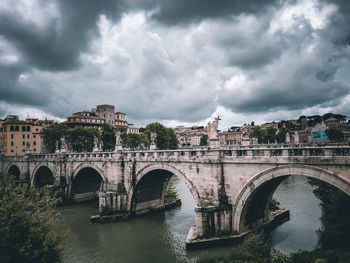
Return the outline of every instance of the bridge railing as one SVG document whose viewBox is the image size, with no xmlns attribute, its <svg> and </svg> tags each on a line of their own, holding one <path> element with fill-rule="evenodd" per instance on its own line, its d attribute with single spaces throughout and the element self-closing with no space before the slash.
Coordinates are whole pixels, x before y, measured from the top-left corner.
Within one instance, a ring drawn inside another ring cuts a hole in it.
<svg viewBox="0 0 350 263">
<path fill-rule="evenodd" d="M 18 160 L 18 161 L 30 158 L 36 160 L 65 160 L 70 159 L 79 160 L 83 160 L 87 159 L 92 160 L 106 160 L 104 159 L 118 160 L 121 158 L 129 158 L 148 161 L 149 160 L 201 160 L 222 158 L 227 159 L 254 158 L 280 158 L 289 157 L 298 158 L 313 157 L 317 158 L 324 157 L 330 157 L 334 158 L 341 157 L 350 157 L 350 146 L 288 146 L 275 145 L 271 146 L 252 146 L 226 147 L 211 149 L 207 147 L 185 149 L 169 150 L 157 150 L 135 151 L 126 150 L 115 152 L 62 153 L 29 155 L 23 156 L 14 156 L 4 157 L 10 160 Z"/>
</svg>

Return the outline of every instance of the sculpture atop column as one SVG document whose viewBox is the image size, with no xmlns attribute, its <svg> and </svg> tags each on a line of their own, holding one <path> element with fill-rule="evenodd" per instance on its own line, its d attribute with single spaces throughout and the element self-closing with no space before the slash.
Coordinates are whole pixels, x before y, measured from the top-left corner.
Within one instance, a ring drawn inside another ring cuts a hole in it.
<svg viewBox="0 0 350 263">
<path fill-rule="evenodd" d="M 218 130 L 219 121 L 221 120 L 219 116 L 212 122 L 208 122 L 207 128 L 209 140 L 209 146 L 213 148 L 216 148 L 220 146 L 219 140 L 218 137 L 217 128 Z"/>
<path fill-rule="evenodd" d="M 115 135 L 116 137 L 115 151 L 123 150 L 122 149 L 122 145 L 121 132 L 119 131 L 117 131 Z"/>
<path fill-rule="evenodd" d="M 61 147 L 60 152 L 63 153 L 67 152 L 68 148 L 66 140 L 63 136 L 60 140 L 61 144 Z"/>
<path fill-rule="evenodd" d="M 150 135 L 150 140 L 151 142 L 150 146 L 150 150 L 155 150 L 157 147 L 156 142 L 157 134 L 152 132 Z"/>
<path fill-rule="evenodd" d="M 93 152 L 98 152 L 100 150 L 99 147 L 99 141 L 97 137 L 94 137 L 94 143 Z"/>
</svg>

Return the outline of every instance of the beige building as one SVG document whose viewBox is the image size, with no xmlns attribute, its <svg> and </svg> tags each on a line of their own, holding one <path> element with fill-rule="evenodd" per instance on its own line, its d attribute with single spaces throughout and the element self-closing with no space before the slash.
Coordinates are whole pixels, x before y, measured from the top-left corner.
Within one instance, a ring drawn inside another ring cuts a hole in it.
<svg viewBox="0 0 350 263">
<path fill-rule="evenodd" d="M 240 145 L 242 144 L 243 136 L 243 132 L 239 131 L 235 131 L 233 132 L 227 131 L 229 132 L 222 132 L 218 133 L 219 141 L 221 145 Z"/>
<path fill-rule="evenodd" d="M 85 126 L 83 127 L 95 126 L 99 126 L 105 123 L 105 119 L 98 117 L 95 113 L 87 111 L 85 111 L 81 112 L 74 113 L 69 117 L 67 119 L 66 124 L 70 127 Z"/>
<path fill-rule="evenodd" d="M 104 105 L 99 105 L 95 108 L 93 108 L 89 111 L 85 111 L 73 113 L 71 116 L 67 117 L 66 124 L 70 127 L 75 127 L 79 126 L 88 127 L 99 127 L 106 123 L 111 125 L 115 127 L 124 127 L 127 129 L 127 133 L 139 133 L 139 128 L 127 122 L 126 118 L 126 114 L 121 112 L 115 112 L 114 113 L 115 109 L 114 105 L 102 104 Z"/>
<path fill-rule="evenodd" d="M 0 122 L 0 148 L 3 154 L 7 156 L 17 156 L 27 154 L 25 153 L 30 152 L 34 154 L 38 154 L 42 152 L 42 140 L 40 134 L 43 128 L 53 123 L 53 121 L 42 121 L 37 119 L 33 119 L 19 120 L 18 116 L 10 115 Z"/>
</svg>

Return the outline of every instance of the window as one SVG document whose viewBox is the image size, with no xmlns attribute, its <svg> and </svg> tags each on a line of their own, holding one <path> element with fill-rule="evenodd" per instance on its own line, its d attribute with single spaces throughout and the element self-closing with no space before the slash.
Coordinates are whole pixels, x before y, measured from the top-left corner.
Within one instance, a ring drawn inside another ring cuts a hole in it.
<svg viewBox="0 0 350 263">
<path fill-rule="evenodd" d="M 38 127 L 37 129 L 36 127 L 36 131 L 39 131 Z"/>
<path fill-rule="evenodd" d="M 23 140 L 22 145 L 25 146 L 25 141 L 24 142 Z"/>
<path fill-rule="evenodd" d="M 14 151 L 12 148 L 11 152 L 13 153 Z"/>
<path fill-rule="evenodd" d="M 33 150 L 35 153 L 36 149 L 36 148 L 34 148 Z"/>
<path fill-rule="evenodd" d="M 25 135 L 23 133 L 22 138 L 25 139 Z"/>
<path fill-rule="evenodd" d="M 15 126 L 15 131 L 19 131 L 19 126 Z"/>
<path fill-rule="evenodd" d="M 36 141 L 35 142 L 34 140 L 33 145 L 36 145 Z"/>
<path fill-rule="evenodd" d="M 29 132 L 30 130 L 30 125 L 29 127 L 28 125 L 26 130 Z"/>
<path fill-rule="evenodd" d="M 15 138 L 14 137 L 13 134 L 10 135 L 11 139 Z"/>
<path fill-rule="evenodd" d="M 12 140 L 11 142 L 11 146 L 15 145 L 14 144 Z"/>
<path fill-rule="evenodd" d="M 22 126 L 22 132 L 26 131 L 26 127 L 24 126 Z"/>
<path fill-rule="evenodd" d="M 28 140 L 30 137 L 29 133 L 27 136 Z"/>
<path fill-rule="evenodd" d="M 36 138 L 36 135 L 33 135 L 33 138 Z"/>
<path fill-rule="evenodd" d="M 10 126 L 10 131 L 14 131 L 15 130 L 13 125 Z"/>
</svg>

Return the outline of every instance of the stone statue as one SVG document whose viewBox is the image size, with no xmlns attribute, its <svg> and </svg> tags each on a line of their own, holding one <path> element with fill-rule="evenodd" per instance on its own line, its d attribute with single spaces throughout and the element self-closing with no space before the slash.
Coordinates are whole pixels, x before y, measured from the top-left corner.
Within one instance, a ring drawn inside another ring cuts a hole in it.
<svg viewBox="0 0 350 263">
<path fill-rule="evenodd" d="M 285 141 L 287 144 L 291 143 L 291 137 L 288 131 L 286 134 Z"/>
<path fill-rule="evenodd" d="M 95 152 L 99 151 L 99 142 L 97 137 L 94 137 L 94 143 L 93 152 Z"/>
<path fill-rule="evenodd" d="M 156 144 L 156 140 L 157 134 L 152 132 L 150 135 L 151 139 L 150 137 L 151 140 L 151 144 L 154 145 Z"/>
<path fill-rule="evenodd" d="M 219 120 L 221 120 L 218 115 L 218 117 L 212 122 L 208 122 L 207 129 L 209 134 L 208 135 L 209 139 L 215 140 L 218 139 L 217 128 L 218 130 Z"/>
<path fill-rule="evenodd" d="M 64 137 L 63 136 L 60 140 L 61 146 L 61 150 L 60 148 L 61 152 L 66 152 L 67 148 L 68 148 L 67 145 L 67 144 Z"/>
<path fill-rule="evenodd" d="M 294 135 L 294 143 L 299 144 L 300 140 L 299 141 L 299 136 L 298 132 L 295 132 Z"/>
<path fill-rule="evenodd" d="M 121 132 L 119 131 L 117 131 L 115 135 L 116 137 L 115 151 L 122 150 L 122 145 Z"/>
<path fill-rule="evenodd" d="M 60 151 L 59 143 L 58 140 L 55 144 L 55 153 L 59 153 Z"/>
<path fill-rule="evenodd" d="M 150 135 L 150 140 L 151 142 L 150 146 L 150 150 L 155 150 L 156 148 L 156 140 L 157 134 L 152 132 Z"/>
<path fill-rule="evenodd" d="M 121 137 L 121 132 L 119 131 L 117 131 L 115 135 L 116 137 L 116 145 L 121 145 L 122 142 Z"/>
</svg>

